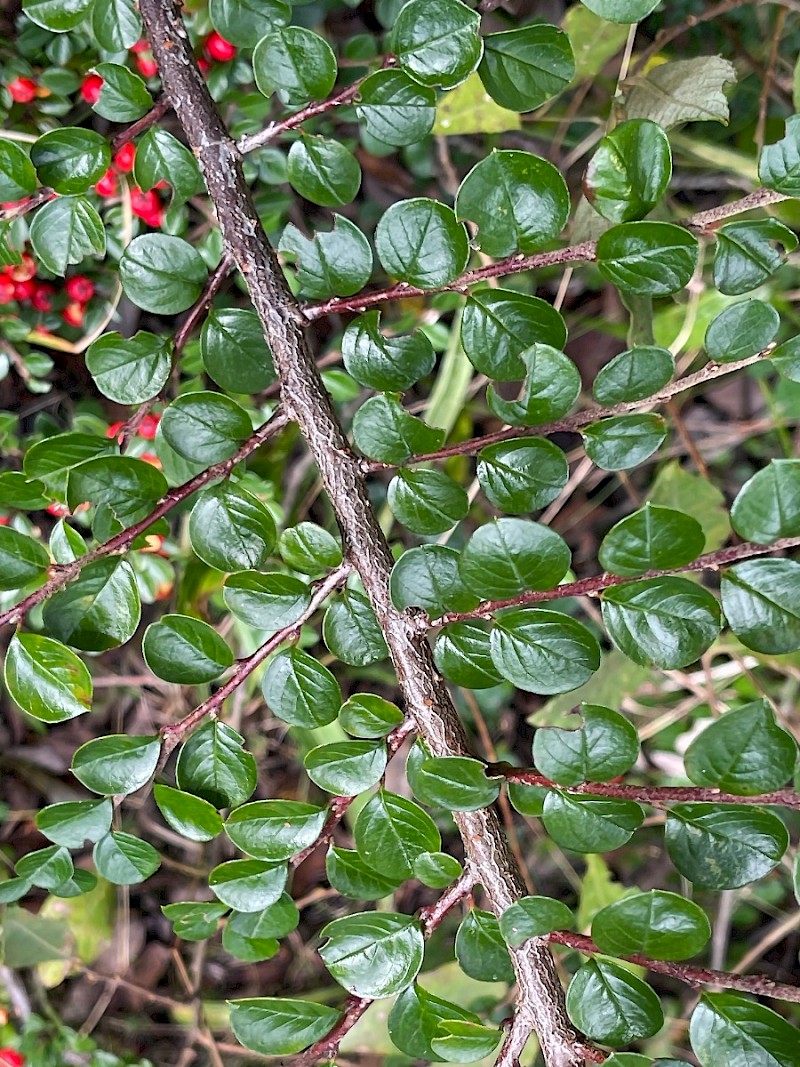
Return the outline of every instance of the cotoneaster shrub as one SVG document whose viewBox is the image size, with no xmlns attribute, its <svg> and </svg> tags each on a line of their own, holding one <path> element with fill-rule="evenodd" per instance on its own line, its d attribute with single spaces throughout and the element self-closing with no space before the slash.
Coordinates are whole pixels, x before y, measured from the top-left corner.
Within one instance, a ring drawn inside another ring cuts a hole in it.
<svg viewBox="0 0 800 1067">
<path fill-rule="evenodd" d="M 800 638 L 800 461 L 795 456 L 800 350 L 794 300 L 800 121 L 791 104 L 798 29 L 794 4 L 659 5 L 657 0 L 603 0 L 536 6 L 454 0 L 363 3 L 203 0 L 31 0 L 7 16 L 16 51 L 4 50 L 0 160 L 0 366 L 14 407 L 2 415 L 0 567 L 9 747 L 6 878 L 0 882 L 11 1052 L 44 1065 L 56 1038 L 25 1023 L 25 990 L 94 977 L 100 934 L 141 914 L 147 940 L 174 945 L 176 982 L 138 982 L 127 947 L 107 976 L 91 1030 L 121 989 L 140 1007 L 121 1012 L 130 1050 L 150 1054 L 148 1011 L 164 1011 L 208 1064 L 252 1054 L 305 1065 L 365 1050 L 390 1062 L 700 1067 L 799 1067 L 796 922 L 747 951 L 730 933 L 755 922 L 735 906 L 779 918 L 797 892 L 797 656 Z M 727 382 L 765 401 L 715 449 L 700 439 Z M 17 798 L 33 787 L 42 803 L 25 815 Z M 788 933 L 783 961 L 760 959 Z"/>
</svg>

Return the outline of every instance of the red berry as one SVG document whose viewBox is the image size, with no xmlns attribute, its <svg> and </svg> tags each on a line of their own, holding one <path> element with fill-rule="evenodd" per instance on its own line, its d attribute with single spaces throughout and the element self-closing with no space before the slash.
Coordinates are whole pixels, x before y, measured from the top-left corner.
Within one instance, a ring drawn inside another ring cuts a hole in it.
<svg viewBox="0 0 800 1067">
<path fill-rule="evenodd" d="M 13 100 L 18 103 L 26 104 L 30 102 L 35 98 L 37 90 L 37 84 L 32 79 L 25 77 L 18 77 L 7 86 L 9 92 Z"/>
<path fill-rule="evenodd" d="M 138 55 L 136 59 L 136 64 L 143 77 L 148 78 L 155 76 L 158 72 L 158 68 L 157 64 L 153 58 L 142 55 Z"/>
<path fill-rule="evenodd" d="M 28 301 L 33 297 L 36 287 L 36 282 L 32 279 L 28 279 L 23 281 L 15 282 L 14 287 L 14 298 L 19 301 Z"/>
<path fill-rule="evenodd" d="M 51 298 L 55 290 L 54 286 L 47 283 L 40 283 L 36 285 L 35 290 L 31 299 L 32 306 L 38 311 L 43 312 L 49 312 L 52 308 L 52 302 Z"/>
<path fill-rule="evenodd" d="M 149 51 L 150 48 L 149 43 L 146 39 L 142 38 L 130 47 L 130 51 L 134 53 L 138 53 L 142 52 Z"/>
<path fill-rule="evenodd" d="M 0 305 L 8 304 L 15 299 L 15 283 L 5 275 L 0 278 Z"/>
<path fill-rule="evenodd" d="M 26 1062 L 25 1057 L 15 1050 L 10 1048 L 0 1048 L 0 1067 L 23 1067 Z"/>
<path fill-rule="evenodd" d="M 9 523 L 9 518 L 6 516 L 0 516 L 0 526 L 7 526 Z M 4 1052 L 9 1050 L 1 1050 Z M 2 1060 L 0 1060 L 0 1063 L 2 1063 Z"/>
<path fill-rule="evenodd" d="M 69 515 L 70 511 L 68 507 L 65 503 L 55 502 L 47 506 L 46 511 L 50 514 L 58 518 L 64 517 Z"/>
<path fill-rule="evenodd" d="M 10 275 L 14 281 L 26 281 L 34 277 L 36 273 L 36 264 L 32 256 L 27 253 L 22 253 L 22 259 L 21 263 L 13 265 L 10 269 Z"/>
<path fill-rule="evenodd" d="M 237 54 L 237 47 L 228 41 L 214 30 L 205 41 L 205 51 L 209 57 L 218 61 L 223 62 L 231 60 Z"/>
<path fill-rule="evenodd" d="M 94 105 L 98 101 L 104 83 L 102 77 L 96 74 L 89 74 L 83 79 L 80 90 L 80 95 L 87 104 Z"/>
<path fill-rule="evenodd" d="M 149 225 L 155 228 L 160 227 L 162 220 L 162 212 L 161 203 L 156 192 L 152 189 L 146 193 L 135 187 L 131 190 L 131 206 L 133 214 L 140 218 Z"/>
<path fill-rule="evenodd" d="M 68 325 L 76 327 L 81 327 L 84 321 L 85 313 L 84 305 L 76 301 L 70 301 L 62 311 L 62 318 Z"/>
<path fill-rule="evenodd" d="M 136 147 L 133 142 L 126 142 L 114 156 L 114 164 L 119 171 L 126 173 L 130 172 L 133 168 L 135 159 Z"/>
<path fill-rule="evenodd" d="M 110 168 L 95 185 L 95 190 L 100 197 L 107 198 L 113 197 L 117 191 L 117 178 L 114 169 Z"/>
<path fill-rule="evenodd" d="M 122 430 L 125 424 L 121 421 L 109 425 L 105 436 L 110 439 L 114 439 L 118 437 Z"/>
<path fill-rule="evenodd" d="M 203 75 L 207 75 L 211 69 L 211 64 L 205 57 L 201 57 L 197 59 L 197 64 L 199 69 Z"/>
<path fill-rule="evenodd" d="M 160 420 L 160 415 L 147 414 L 143 418 L 138 431 L 138 436 L 147 440 L 154 440 Z"/>
<path fill-rule="evenodd" d="M 79 274 L 71 277 L 65 282 L 65 290 L 70 299 L 84 305 L 89 302 L 94 295 L 95 289 L 93 282 L 85 276 Z"/>
</svg>

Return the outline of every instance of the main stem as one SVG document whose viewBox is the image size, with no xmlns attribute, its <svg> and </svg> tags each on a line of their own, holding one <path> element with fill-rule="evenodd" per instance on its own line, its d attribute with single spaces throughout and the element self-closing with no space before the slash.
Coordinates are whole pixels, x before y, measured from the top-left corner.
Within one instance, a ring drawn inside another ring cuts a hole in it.
<svg viewBox="0 0 800 1067">
<path fill-rule="evenodd" d="M 363 476 L 323 386 L 301 326 L 304 319 L 290 294 L 275 254 L 264 233 L 242 172 L 240 155 L 218 113 L 198 69 L 174 0 L 140 0 L 140 9 L 165 90 L 199 162 L 217 215 L 226 248 L 244 277 L 279 374 L 286 413 L 295 419 L 314 457 L 341 528 L 348 557 L 359 574 L 385 636 L 409 713 L 435 756 L 460 755 L 469 751 L 463 727 L 447 690 L 434 665 L 429 644 L 409 614 L 395 609 L 388 588 L 393 559 L 369 500 Z M 519 986 L 519 1009 L 537 1032 L 547 1067 L 581 1067 L 584 1061 L 578 1037 L 567 1016 L 562 989 L 550 950 L 539 938 L 511 953 Z M 511 854 L 494 810 L 455 814 L 467 856 L 494 909 L 499 914 L 526 892 L 521 874 Z"/>
</svg>

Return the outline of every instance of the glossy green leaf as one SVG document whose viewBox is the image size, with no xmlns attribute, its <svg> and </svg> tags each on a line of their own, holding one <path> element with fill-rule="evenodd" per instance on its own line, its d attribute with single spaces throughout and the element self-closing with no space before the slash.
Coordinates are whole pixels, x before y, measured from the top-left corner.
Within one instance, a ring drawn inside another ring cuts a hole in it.
<svg viewBox="0 0 800 1067">
<path fill-rule="evenodd" d="M 447 1062 L 463 1064 L 485 1059 L 496 1047 L 504 1034 L 500 1029 L 469 1021 L 453 1020 L 445 1020 L 439 1023 L 436 1034 L 430 1043 L 435 1054 Z"/>
<path fill-rule="evenodd" d="M 731 710 L 712 722 L 691 742 L 684 756 L 685 773 L 696 785 L 717 787 L 725 792 L 748 796 L 769 792 L 783 786 L 791 777 L 797 761 L 797 745 L 793 737 L 777 724 L 774 712 L 765 699 L 753 701 Z"/>
<path fill-rule="evenodd" d="M 360 811 L 353 830 L 358 853 L 375 870 L 388 878 L 400 880 L 411 876 L 415 859 L 423 853 L 439 851 L 441 844 L 440 834 L 430 816 L 416 803 L 389 791 L 379 790 Z"/>
<path fill-rule="evenodd" d="M 216 30 L 228 41 L 240 47 L 252 47 L 253 43 L 274 29 L 286 26 L 291 19 L 291 4 L 286 0 L 209 0 L 209 15 Z"/>
<path fill-rule="evenodd" d="M 338 715 L 340 724 L 347 732 L 356 737 L 384 737 L 404 721 L 403 713 L 396 705 L 374 694 L 366 693 L 359 693 L 351 696 L 341 707 Z"/>
<path fill-rule="evenodd" d="M 568 466 L 563 451 L 545 438 L 529 438 L 497 443 L 481 450 L 478 457 L 477 476 L 482 489 L 489 500 L 501 510 L 513 514 L 522 514 L 543 509 L 559 495 L 568 480 Z"/>
<path fill-rule="evenodd" d="M 322 829 L 326 815 L 325 810 L 314 805 L 288 800 L 256 801 L 239 807 L 228 817 L 224 828 L 227 835 L 236 846 L 252 858 L 275 862 L 285 860 L 314 842 Z"/>
<path fill-rule="evenodd" d="M 382 998 L 398 993 L 413 981 L 421 967 L 424 953 L 424 944 L 421 929 L 413 917 L 383 912 L 367 912 L 336 919 L 321 930 L 321 937 L 329 939 L 318 950 L 331 976 L 352 994 L 359 997 Z"/>
<path fill-rule="evenodd" d="M 680 567 L 699 557 L 705 546 L 705 535 L 701 526 L 695 518 L 680 511 L 647 503 L 642 508 L 618 522 L 605 536 L 599 550 L 599 561 L 605 571 L 627 577 L 635 577 L 651 570 L 663 570 Z"/>
<path fill-rule="evenodd" d="M 142 649 L 146 663 L 156 676 L 170 682 L 182 685 L 199 684 L 213 680 L 233 664 L 234 657 L 229 647 L 213 627 L 201 620 L 184 615 L 166 614 L 145 630 Z"/>
<path fill-rule="evenodd" d="M 102 795 L 127 795 L 139 789 L 149 781 L 155 771 L 161 748 L 160 739 L 147 736 L 110 735 L 93 739 L 80 746 L 74 754 L 71 766 L 72 773 L 87 788 Z"/>
<path fill-rule="evenodd" d="M 661 416 L 653 414 L 630 414 L 603 419 L 581 430 L 587 455 L 598 467 L 607 470 L 626 470 L 638 465 L 651 456 L 663 442 L 667 432 L 666 423 Z"/>
<path fill-rule="evenodd" d="M 73 864 L 68 850 L 62 846 L 54 845 L 27 854 L 17 862 L 15 869 L 16 875 L 30 884 L 46 890 L 53 890 L 71 877 L 73 870 Z"/>
<path fill-rule="evenodd" d="M 189 534 L 194 553 L 208 565 L 224 572 L 237 571 L 263 567 L 274 549 L 277 537 L 274 519 L 269 511 L 255 496 L 243 489 L 226 482 L 204 491 L 198 498 L 189 519 Z"/>
<path fill-rule="evenodd" d="M 250 859 L 251 860 L 233 860 L 220 864 L 210 872 L 208 880 L 209 887 L 218 899 L 227 906 L 246 913 L 259 912 L 271 906 L 281 897 L 287 881 L 288 871 L 285 864 L 278 865 Z"/>
<path fill-rule="evenodd" d="M 55 274 L 63 276 L 70 264 L 80 263 L 90 254 L 103 255 L 106 249 L 106 234 L 102 220 L 93 205 L 83 196 L 58 197 L 37 210 L 30 227 L 30 237 L 33 250 L 46 268 Z"/>
<path fill-rule="evenodd" d="M 61 195 L 84 194 L 104 175 L 111 163 L 111 152 L 107 140 L 96 131 L 75 127 L 62 127 L 41 135 L 31 148 L 31 160 L 41 184 L 52 188 Z"/>
<path fill-rule="evenodd" d="M 425 198 L 416 198 L 397 202 L 388 208 L 379 221 L 375 234 L 375 246 L 380 262 L 387 273 L 410 285 L 425 289 L 447 285 L 463 272 L 469 259 L 469 242 L 467 232 L 463 224 L 458 222 L 454 210 L 439 202 Z M 462 6 L 459 0 L 433 0 L 434 3 L 451 2 Z M 411 4 L 417 4 L 421 0 L 411 0 Z M 432 0 L 422 0 L 426 5 Z"/>
<path fill-rule="evenodd" d="M 111 800 L 99 800 L 62 802 L 46 806 L 38 811 L 35 818 L 37 829 L 50 841 L 68 848 L 81 849 L 87 840 L 95 842 L 109 831 L 113 812 Z"/>
<path fill-rule="evenodd" d="M 239 933 L 228 921 L 223 928 L 222 939 L 222 945 L 226 952 L 243 962 L 250 963 L 260 962 L 276 956 L 280 950 L 280 944 L 277 939 L 264 937 L 252 937 Z M 257 918 L 257 913 L 250 913 L 251 917 Z M 244 917 L 248 913 L 241 913 Z"/>
<path fill-rule="evenodd" d="M 160 856 L 154 847 L 144 840 L 127 833 L 112 831 L 95 843 L 93 854 L 93 859 L 99 874 L 112 884 L 119 885 L 131 885 L 143 882 L 158 870 L 161 864 Z"/>
<path fill-rule="evenodd" d="M 446 531 L 466 516 L 469 510 L 469 501 L 464 488 L 443 472 L 436 469 L 423 469 L 419 470 L 401 469 L 391 481 L 388 491 L 388 503 L 397 520 L 413 532 L 424 535 L 434 535 Z"/>
<path fill-rule="evenodd" d="M 326 876 L 332 887 L 343 896 L 363 901 L 381 899 L 393 893 L 401 879 L 390 878 L 372 869 L 356 850 L 349 850 L 331 846 L 326 858 Z"/>
<path fill-rule="evenodd" d="M 572 795 L 553 790 L 545 796 L 542 817 L 546 831 L 560 847 L 583 853 L 607 852 L 620 847 L 628 841 L 644 819 L 643 809 L 636 802 L 591 795 Z"/>
<path fill-rule="evenodd" d="M 497 669 L 491 656 L 491 642 L 490 635 L 484 624 L 469 621 L 452 624 L 444 628 L 437 639 L 434 651 L 434 657 L 437 667 L 448 680 L 458 685 L 473 689 L 493 688 L 503 680 Z"/>
<path fill-rule="evenodd" d="M 714 264 L 714 282 L 719 291 L 727 295 L 738 295 L 756 288 L 769 279 L 784 262 L 786 254 L 797 248 L 798 239 L 794 232 L 774 218 L 728 223 L 715 231 L 717 243 Z M 785 251 L 779 251 L 774 244 L 779 243 Z"/>
<path fill-rule="evenodd" d="M 7 526 L 0 526 L 0 590 L 15 590 L 29 583 L 44 578 L 50 565 L 50 557 L 48 551 L 42 544 L 31 537 Z"/>
<path fill-rule="evenodd" d="M 231 392 L 256 393 L 264 389 L 276 379 L 270 350 L 266 343 L 260 322 L 255 312 L 237 308 L 213 309 L 204 323 L 201 335 L 201 352 L 206 372 L 220 387 Z M 230 358 L 233 350 L 236 354 L 236 359 Z"/>
<path fill-rule="evenodd" d="M 286 225 L 278 249 L 296 262 L 300 294 L 313 299 L 325 299 L 332 296 L 349 296 L 359 292 L 369 280 L 373 267 L 372 250 L 366 237 L 352 222 L 340 215 L 333 214 L 333 229 L 328 232 L 317 230 L 311 239 L 306 238 L 293 224 Z M 328 199 L 344 189 L 347 178 L 348 167 L 340 168 L 334 160 L 330 166 L 336 176 L 334 181 L 325 181 L 325 174 L 319 173 L 323 192 L 309 198 L 319 203 L 319 196 L 328 195 Z M 295 187 L 302 190 L 293 179 Z"/>
<path fill-rule="evenodd" d="M 515 426 L 534 426 L 559 419 L 570 410 L 578 398 L 581 387 L 581 379 L 577 367 L 564 353 L 548 345 L 536 344 L 520 353 L 520 357 L 525 366 L 527 374 L 518 399 L 514 400 L 504 400 L 490 382 L 487 391 L 487 402 L 494 413 L 503 421 Z"/>
<path fill-rule="evenodd" d="M 519 813 L 529 817 L 539 818 L 543 814 L 544 806 L 544 801 L 549 792 L 547 788 L 535 786 L 530 786 L 517 783 L 508 783 L 508 796 L 512 805 Z"/>
<path fill-rule="evenodd" d="M 639 400 L 654 394 L 671 380 L 675 369 L 674 358 L 669 350 L 655 346 L 641 346 L 626 350 L 615 357 L 598 372 L 593 385 L 593 396 L 600 404 L 612 406 L 617 404 Z"/>
<path fill-rule="evenodd" d="M 218 808 L 240 805 L 251 796 L 256 786 L 257 774 L 255 758 L 243 748 L 243 739 L 232 727 L 218 720 L 204 722 L 181 747 L 176 766 L 176 781 L 179 788 L 203 798 Z"/>
<path fill-rule="evenodd" d="M 128 561 L 107 557 L 86 565 L 77 579 L 46 602 L 43 613 L 44 624 L 49 633 L 57 639 L 80 650 L 97 652 L 116 647 L 130 639 L 137 629 L 141 610 L 138 588 L 134 573 Z"/>
<path fill-rule="evenodd" d="M 284 530 L 279 539 L 279 550 L 281 557 L 288 566 L 311 577 L 321 577 L 331 568 L 338 566 L 342 560 L 342 549 L 337 539 L 325 529 L 312 522 L 302 522 L 294 526 Z"/>
<path fill-rule="evenodd" d="M 637 119 L 621 123 L 602 139 L 589 163 L 583 179 L 583 192 L 589 202 L 602 217 L 613 223 L 622 223 L 641 219 L 652 210 L 664 194 L 671 176 L 672 162 L 669 141 L 664 131 L 658 124 L 647 119 Z"/>
<path fill-rule="evenodd" d="M 49 481 L 63 482 L 63 475 L 77 465 L 100 455 L 117 453 L 117 446 L 108 440 L 99 438 L 93 435 L 73 432 L 55 435 L 38 442 L 29 448 L 24 459 L 24 469 L 27 476 Z"/>
<path fill-rule="evenodd" d="M 137 146 L 134 168 L 134 178 L 138 186 L 146 191 L 165 181 L 172 188 L 172 205 L 181 205 L 198 192 L 205 191 L 197 160 L 193 153 L 172 134 L 155 126 L 148 130 Z"/>
<path fill-rule="evenodd" d="M 575 62 L 569 37 L 555 26 L 536 23 L 508 31 L 487 35 L 484 39 L 484 55 L 479 68 L 480 78 L 489 95 L 501 106 L 517 112 L 531 111 L 561 92 L 569 85 L 575 74 Z"/>
<path fill-rule="evenodd" d="M 595 14 L 610 21 L 624 24 L 637 22 L 643 19 L 657 7 L 659 0 L 581 0 L 584 5 Z"/>
<path fill-rule="evenodd" d="M 307 608 L 310 601 L 309 587 L 297 578 L 277 572 L 263 573 L 256 571 L 242 571 L 231 575 L 225 580 L 224 599 L 227 606 L 237 618 L 256 628 L 271 631 L 277 631 L 295 623 Z"/>
<path fill-rule="evenodd" d="M 567 994 L 566 1005 L 571 1020 L 589 1038 L 607 1045 L 619 1047 L 656 1034 L 664 1024 L 664 1016 L 658 996 L 647 984 L 620 965 L 603 959 L 592 959 L 584 963 L 571 981 Z"/>
<path fill-rule="evenodd" d="M 400 146 L 416 144 L 423 140 L 431 130 L 436 114 L 436 96 L 434 91 L 426 85 L 421 85 L 401 70 L 379 70 L 367 78 L 360 86 L 357 108 L 358 116 L 370 136 L 387 145 Z"/>
<path fill-rule="evenodd" d="M 502 381 L 523 379 L 528 371 L 521 354 L 536 344 L 547 345 L 559 352 L 566 342 L 567 332 L 564 320 L 552 305 L 537 297 L 502 289 L 486 288 L 473 293 L 467 299 L 461 320 L 461 340 L 465 352 L 475 368 L 493 379 Z"/>
<path fill-rule="evenodd" d="M 769 544 L 783 537 L 794 537 L 800 535 L 800 460 L 778 459 L 757 471 L 744 485 L 738 493 L 731 509 L 731 521 L 736 532 L 746 539 L 761 544 Z"/>
<path fill-rule="evenodd" d="M 576 620 L 560 612 L 536 608 L 520 608 L 503 613 L 497 620 L 491 634 L 491 655 L 496 668 L 502 675 L 522 690 L 542 694 L 566 692 L 586 683 L 600 665 L 600 650 L 596 639 L 588 629 Z"/>
<path fill-rule="evenodd" d="M 46 507 L 50 501 L 43 484 L 40 480 L 27 479 L 21 471 L 5 471 L 0 476 L 0 507 L 11 508 L 28 511 Z"/>
<path fill-rule="evenodd" d="M 171 368 L 171 347 L 164 337 L 141 331 L 130 338 L 124 338 L 118 333 L 106 333 L 90 346 L 86 355 L 86 365 L 101 393 L 116 403 L 129 405 L 140 404 L 157 396 L 168 379 Z"/>
<path fill-rule="evenodd" d="M 541 728 L 535 732 L 533 744 L 533 758 L 538 771 L 553 781 L 563 785 L 574 785 L 587 781 L 608 781 L 628 771 L 639 756 L 638 734 L 632 723 L 619 713 L 603 706 L 584 703 L 579 706 L 583 723 L 577 729 Z"/>
<path fill-rule="evenodd" d="M 705 993 L 692 1014 L 689 1033 L 692 1047 L 702 1067 L 798 1067 L 800 1063 L 800 1047 L 797 1040 L 797 1030 L 783 1017 L 769 1008 L 742 994 L 728 992 L 724 993 Z"/>
<path fill-rule="evenodd" d="M 120 52 L 131 47 L 142 37 L 142 23 L 135 0 L 107 0 L 103 3 L 94 3 L 91 13 L 92 31 L 101 47 L 110 52 Z"/>
<path fill-rule="evenodd" d="M 207 391 L 184 393 L 171 403 L 164 413 L 161 422 L 161 430 L 168 445 L 185 459 L 193 463 L 211 464 L 221 462 L 233 456 L 241 444 L 251 435 L 253 428 L 250 417 L 242 407 L 224 394 Z"/>
<path fill-rule="evenodd" d="M 70 472 L 67 483 L 67 502 L 73 511 L 85 502 L 90 502 L 98 511 L 102 508 L 107 509 L 120 524 L 127 526 L 148 516 L 158 500 L 165 495 L 168 487 L 165 477 L 158 469 L 145 461 L 127 456 L 103 456 L 88 461 L 76 467 Z"/>
<path fill-rule="evenodd" d="M 545 896 L 526 896 L 515 902 L 502 913 L 499 920 L 500 931 L 505 941 L 512 947 L 519 947 L 531 938 L 541 937 L 555 930 L 568 930 L 573 928 L 575 921 L 571 910 L 561 901 Z"/>
<path fill-rule="evenodd" d="M 25 14 L 37 25 L 49 30 L 60 33 L 73 29 L 81 24 L 87 16 L 91 8 L 91 0 L 26 0 L 24 7 Z"/>
<path fill-rule="evenodd" d="M 424 803 L 441 807 L 451 811 L 474 811 L 488 806 L 496 800 L 500 791 L 499 782 L 490 780 L 485 773 L 485 765 L 478 760 L 469 757 L 448 756 L 423 759 L 416 772 L 414 786 L 416 793 L 417 782 L 423 791 Z"/>
<path fill-rule="evenodd" d="M 486 982 L 514 982 L 514 972 L 507 946 L 503 938 L 497 918 L 489 912 L 472 908 L 460 924 L 455 941 L 456 957 L 461 968 L 469 977 Z"/>
<path fill-rule="evenodd" d="M 209 842 L 222 831 L 222 818 L 211 803 L 204 799 L 163 784 L 155 784 L 154 789 L 154 796 L 160 811 L 168 825 L 182 836 L 192 841 Z"/>
<path fill-rule="evenodd" d="M 94 69 L 97 75 L 103 79 L 103 83 L 98 100 L 93 105 L 93 110 L 102 117 L 115 123 L 132 123 L 145 114 L 153 106 L 153 100 L 142 78 L 121 64 L 104 62 L 96 65 Z"/>
<path fill-rule="evenodd" d="M 763 146 L 759 160 L 759 175 L 762 185 L 792 197 L 800 195 L 800 115 L 793 115 L 786 119 L 785 136 L 775 143 Z"/>
<path fill-rule="evenodd" d="M 432 994 L 414 982 L 406 988 L 396 999 L 389 1014 L 388 1023 L 389 1034 L 394 1045 L 407 1055 L 416 1060 L 435 1062 L 442 1062 L 443 1057 L 434 1052 L 431 1043 L 435 1037 L 441 1033 L 440 1026 L 443 1022 L 460 1021 L 479 1025 L 479 1017 L 459 1006 Z"/>
<path fill-rule="evenodd" d="M 728 306 L 710 323 L 705 336 L 705 346 L 709 359 L 719 363 L 730 362 L 746 358 L 766 349 L 777 333 L 780 321 L 778 313 L 773 306 L 756 299 L 750 299 Z"/>
<path fill-rule="evenodd" d="M 198 250 L 180 238 L 160 233 L 137 236 L 126 248 L 120 261 L 120 277 L 124 291 L 130 300 L 143 310 L 165 315 L 171 315 L 186 310 L 199 298 L 207 278 L 208 270 Z"/>
<path fill-rule="evenodd" d="M 356 591 L 347 589 L 328 607 L 323 620 L 323 639 L 330 652 L 343 662 L 352 666 L 364 666 L 388 657 L 388 649 L 371 605 L 365 595 Z"/>
<path fill-rule="evenodd" d="M 381 741 L 363 740 L 347 740 L 316 746 L 305 756 L 304 765 L 309 778 L 321 789 L 339 796 L 354 796 L 376 784 L 380 781 L 386 766 L 387 758 L 386 746 Z"/>
<path fill-rule="evenodd" d="M 219 920 L 228 909 L 226 905 L 215 902 L 179 902 L 162 906 L 162 913 L 172 922 L 175 935 L 183 940 L 190 941 L 201 941 L 213 936 L 217 929 Z"/>
<path fill-rule="evenodd" d="M 480 16 L 458 0 L 411 0 L 401 8 L 394 25 L 391 41 L 392 47 L 403 70 L 420 84 L 428 86 L 437 85 L 447 89 L 463 82 L 479 63 L 484 48 L 479 33 Z"/>
<path fill-rule="evenodd" d="M 444 441 L 444 431 L 427 425 L 421 420 L 405 411 L 396 395 L 381 394 L 368 399 L 358 408 L 353 421 L 353 433 L 356 445 L 365 456 L 385 463 L 398 464 L 406 462 L 414 456 L 436 451 Z"/>
<path fill-rule="evenodd" d="M 515 518 L 502 518 L 478 528 L 462 551 L 459 566 L 461 577 L 466 587 L 482 599 L 508 599 L 529 590 L 544 590 L 556 587 L 566 574 L 571 562 L 571 554 L 564 539 L 548 528 L 528 520 Z"/>
<path fill-rule="evenodd" d="M 253 69 L 256 85 L 266 97 L 276 93 L 288 107 L 299 108 L 311 100 L 321 100 L 328 96 L 335 83 L 337 72 L 336 58 L 329 44 L 319 35 L 303 27 L 289 26 L 273 30 L 258 41 L 253 54 Z"/>
<path fill-rule="evenodd" d="M 594 917 L 591 931 L 593 939 L 603 953 L 618 956 L 644 955 L 661 960 L 682 960 L 698 954 L 705 946 L 711 937 L 711 927 L 706 913 L 694 902 L 674 893 L 660 890 L 653 890 L 621 899 L 601 909 Z"/>
<path fill-rule="evenodd" d="M 0 195 L 3 201 L 16 201 L 30 195 L 35 191 L 37 183 L 36 173 L 28 155 L 21 146 L 12 141 L 5 138 L 0 138 Z"/>
<path fill-rule="evenodd" d="M 342 702 L 342 698 L 338 683 L 328 668 L 299 648 L 294 647 L 280 652 L 272 658 L 262 680 L 262 693 L 272 713 L 290 724 L 311 729 L 327 725 L 335 720 Z"/>
<path fill-rule="evenodd" d="M 230 1022 L 235 1036 L 244 1047 L 263 1055 L 291 1055 L 303 1050 L 327 1034 L 341 1017 L 341 1011 L 312 1001 L 281 998 L 250 998 L 230 1001 Z"/>
<path fill-rule="evenodd" d="M 430 888 L 444 889 L 462 875 L 463 869 L 458 860 L 446 853 L 439 852 L 423 853 L 414 860 L 413 869 L 414 877 Z"/>
<path fill-rule="evenodd" d="M 740 805 L 691 803 L 674 806 L 668 815 L 665 830 L 665 841 L 668 854 L 678 871 L 697 886 L 714 889 L 733 889 L 747 884 L 765 876 L 778 864 L 789 843 L 788 831 L 780 818 L 766 809 Z"/>
<path fill-rule="evenodd" d="M 688 284 L 696 268 L 699 248 L 697 238 L 687 230 L 674 224 L 659 222 L 627 222 L 613 227 L 604 233 L 597 242 L 597 261 L 601 274 L 609 281 L 624 291 L 650 296 L 666 296 L 678 291 Z"/>
<path fill-rule="evenodd" d="M 299 912 L 293 900 L 287 893 L 283 893 L 274 904 L 257 912 L 235 912 L 229 917 L 228 924 L 242 937 L 258 940 L 281 938 L 292 932 L 299 924 Z"/>
<path fill-rule="evenodd" d="M 721 587 L 723 609 L 730 627 L 739 639 L 749 648 L 772 655 L 794 651 L 800 648 L 800 610 L 797 605 L 800 592 L 800 563 L 785 559 L 761 559 L 742 563 L 728 569 L 723 573 Z"/>
<path fill-rule="evenodd" d="M 670 669 L 686 666 L 699 658 L 711 645 L 720 631 L 722 620 L 718 603 L 710 592 L 688 579 L 674 575 L 623 584 L 606 590 L 602 599 L 603 620 L 614 644 L 636 663 Z"/>
<path fill-rule="evenodd" d="M 91 675 L 83 662 L 72 652 L 59 642 L 40 635 L 18 632 L 11 639 L 5 661 L 4 678 L 9 693 L 19 707 L 40 721 L 51 724 L 67 720 L 91 710 L 93 687 Z"/>
<path fill-rule="evenodd" d="M 433 369 L 436 357 L 430 342 L 424 333 L 419 332 L 406 336 L 385 336 L 379 331 L 380 312 L 372 311 L 353 320 L 346 329 L 342 339 L 342 352 L 344 365 L 348 372 L 359 384 L 378 390 L 392 390 L 405 391 Z"/>
<path fill-rule="evenodd" d="M 318 136 L 307 135 L 294 142 L 288 154 L 288 178 L 293 188 L 304 198 L 316 204 L 328 207 L 340 206 L 351 202 L 357 194 L 361 183 L 361 169 L 354 155 L 338 141 Z"/>
<path fill-rule="evenodd" d="M 456 198 L 455 206 L 457 218 L 477 223 L 479 247 L 488 255 L 501 258 L 515 252 L 531 253 L 558 237 L 566 224 L 570 210 L 570 199 L 566 184 L 554 165 L 543 159 L 525 151 L 495 150 L 474 166 L 461 183 Z"/>
<path fill-rule="evenodd" d="M 393 568 L 391 578 L 391 594 L 393 602 L 400 610 L 412 606 L 423 608 L 433 619 L 449 611 L 469 610 L 477 605 L 479 598 L 466 589 L 459 573 L 459 553 L 444 545 L 427 544 L 405 551 Z"/>
</svg>

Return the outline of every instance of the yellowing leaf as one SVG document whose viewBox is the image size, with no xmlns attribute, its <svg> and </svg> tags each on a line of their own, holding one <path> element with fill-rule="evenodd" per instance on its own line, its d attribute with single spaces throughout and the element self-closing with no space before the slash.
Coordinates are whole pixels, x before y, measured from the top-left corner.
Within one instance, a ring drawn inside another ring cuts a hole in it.
<svg viewBox="0 0 800 1067">
<path fill-rule="evenodd" d="M 467 80 L 454 89 L 443 94 L 437 106 L 436 117 L 432 133 L 450 135 L 480 133 L 497 133 L 520 128 L 521 124 L 519 114 L 501 107 L 487 93 L 477 73 L 473 73 Z"/>
</svg>

